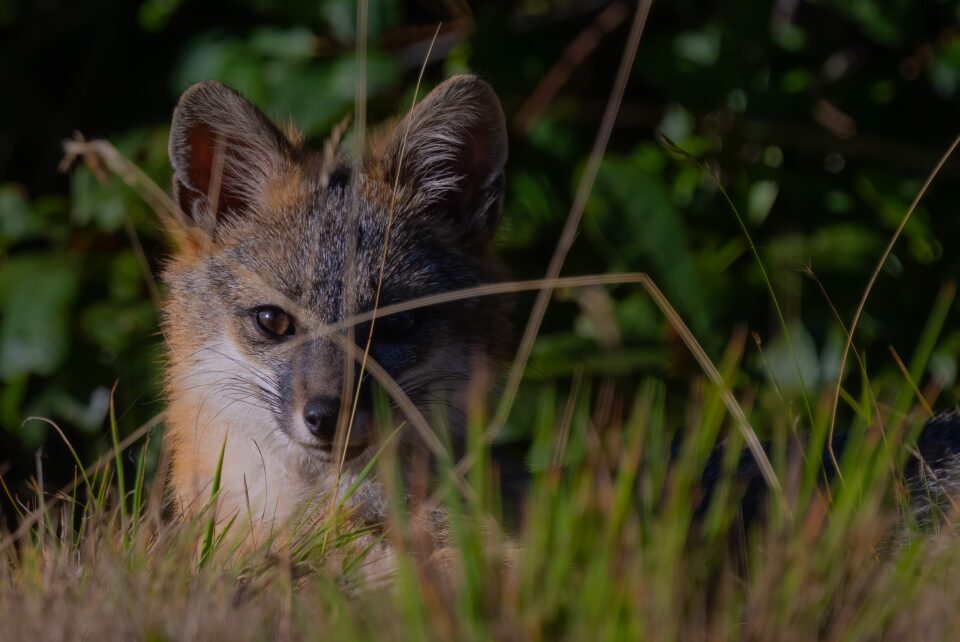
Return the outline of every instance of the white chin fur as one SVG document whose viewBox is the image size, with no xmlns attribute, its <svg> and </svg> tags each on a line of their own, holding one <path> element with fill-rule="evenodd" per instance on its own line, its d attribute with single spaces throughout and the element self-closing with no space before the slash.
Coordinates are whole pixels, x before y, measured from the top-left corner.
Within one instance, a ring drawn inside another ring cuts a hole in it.
<svg viewBox="0 0 960 642">
<path fill-rule="evenodd" d="M 297 514 L 297 508 L 327 498 L 337 485 L 342 498 L 375 451 L 372 445 L 358 456 L 345 463 L 338 484 L 337 461 L 333 456 L 303 445 L 298 437 L 291 437 L 278 428 L 274 414 L 257 398 L 253 384 L 244 385 L 239 381 L 252 381 L 256 373 L 228 338 L 220 343 L 200 350 L 177 384 L 183 391 L 177 396 L 180 404 L 189 404 L 189 412 L 178 412 L 177 438 L 182 441 L 177 456 L 190 459 L 191 479 L 176 479 L 177 491 L 185 507 L 202 507 L 208 498 L 221 450 L 224 449 L 218 519 L 250 518 L 256 527 L 273 527 L 283 525 Z M 366 514 L 381 513 L 383 502 L 379 495 L 379 486 L 372 479 L 364 481 L 349 502 Z"/>
</svg>

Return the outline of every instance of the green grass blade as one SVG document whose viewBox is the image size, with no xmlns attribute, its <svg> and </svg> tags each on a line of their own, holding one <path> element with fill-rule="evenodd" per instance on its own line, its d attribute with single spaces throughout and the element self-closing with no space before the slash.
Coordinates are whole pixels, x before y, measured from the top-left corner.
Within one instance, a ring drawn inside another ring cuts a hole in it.
<svg viewBox="0 0 960 642">
<path fill-rule="evenodd" d="M 127 510 L 127 503 L 126 488 L 124 470 L 119 440 L 119 432 L 115 409 L 115 395 L 117 386 L 116 383 L 111 391 L 109 405 L 109 417 L 110 429 L 117 473 L 117 481 L 119 496 L 119 507 L 121 518 L 121 526 L 126 534 L 128 532 L 129 526 Z M 129 545 L 129 540 L 125 535 L 125 547 Z"/>
<path fill-rule="evenodd" d="M 948 282 L 941 287 L 920 338 L 915 349 L 908 368 L 910 379 L 915 382 L 919 382 L 928 364 L 953 303 L 956 293 L 956 285 L 952 282 Z M 896 418 L 904 416 L 910 406 L 914 396 L 914 389 L 907 381 L 900 389 L 894 401 L 892 416 Z"/>
<path fill-rule="evenodd" d="M 211 493 L 208 508 L 211 512 L 211 514 L 206 528 L 200 556 L 199 567 L 202 569 L 216 548 L 215 532 L 217 513 L 216 501 L 219 495 L 221 484 L 223 464 L 227 442 L 227 436 L 225 435 L 211 487 Z"/>
</svg>

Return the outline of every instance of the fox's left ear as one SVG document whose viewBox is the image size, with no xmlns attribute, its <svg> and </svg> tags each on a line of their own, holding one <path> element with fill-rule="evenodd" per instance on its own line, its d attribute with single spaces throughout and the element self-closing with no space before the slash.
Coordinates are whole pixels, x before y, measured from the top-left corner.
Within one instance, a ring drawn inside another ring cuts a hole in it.
<svg viewBox="0 0 960 642">
<path fill-rule="evenodd" d="M 506 125 L 499 99 L 489 85 L 475 76 L 459 75 L 446 80 L 425 97 L 401 122 L 394 132 L 388 155 L 388 178 L 392 179 L 399 170 L 401 182 L 425 197 L 432 215 L 443 216 L 458 229 L 469 233 L 493 236 L 500 218 L 504 185 L 503 171 L 508 149 Z"/>
<path fill-rule="evenodd" d="M 294 150 L 286 137 L 263 113 L 232 88 L 215 81 L 205 81 L 193 85 L 181 96 L 172 119 L 169 146 L 169 153 L 174 175 L 174 193 L 184 213 L 209 232 L 229 217 L 244 215 L 256 210 L 270 185 L 289 172 Z"/>
</svg>

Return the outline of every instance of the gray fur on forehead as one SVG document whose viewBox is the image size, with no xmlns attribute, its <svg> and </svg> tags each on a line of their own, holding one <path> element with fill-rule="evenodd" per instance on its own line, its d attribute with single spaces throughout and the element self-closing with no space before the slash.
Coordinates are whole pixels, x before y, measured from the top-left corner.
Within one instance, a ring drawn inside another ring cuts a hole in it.
<svg viewBox="0 0 960 642">
<path fill-rule="evenodd" d="M 408 299 L 445 288 L 473 284 L 480 280 L 473 259 L 450 244 L 438 229 L 432 229 L 419 220 L 398 214 L 391 223 L 387 215 L 351 190 L 338 190 L 318 197 L 309 206 L 283 213 L 270 225 L 243 218 L 229 222 L 224 231 L 228 248 L 225 253 L 243 268 L 226 266 L 236 279 L 244 269 L 257 276 L 265 286 L 276 289 L 279 295 L 311 308 L 317 314 L 330 320 L 344 313 L 344 280 L 349 268 L 353 273 L 353 299 L 358 308 L 371 307 L 382 267 L 383 283 L 381 302 Z M 389 243 L 385 243 L 388 227 L 390 231 Z"/>
<path fill-rule="evenodd" d="M 451 241 L 460 241 L 472 234 L 482 243 L 490 240 L 499 221 L 503 191 L 503 170 L 507 155 L 506 123 L 497 96 L 487 84 L 473 76 L 455 76 L 443 82 L 384 134 L 375 136 L 355 175 L 346 169 L 347 163 L 334 164 L 336 144 L 321 153 L 310 152 L 293 143 L 261 111 L 235 91 L 214 81 L 199 83 L 184 92 L 175 111 L 170 135 L 170 154 L 174 172 L 174 191 L 185 213 L 218 241 L 226 236 L 224 230 L 234 219 L 249 218 L 262 225 L 277 224 L 270 210 L 279 205 L 298 208 L 311 199 L 326 198 L 328 189 L 362 192 L 380 211 L 390 209 L 398 220 L 420 217 L 437 229 L 443 228 Z"/>
</svg>

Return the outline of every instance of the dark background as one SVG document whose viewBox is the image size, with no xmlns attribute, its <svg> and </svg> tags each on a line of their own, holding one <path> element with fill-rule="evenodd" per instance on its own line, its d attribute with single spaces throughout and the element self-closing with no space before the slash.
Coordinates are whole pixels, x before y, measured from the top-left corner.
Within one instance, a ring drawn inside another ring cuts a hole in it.
<svg viewBox="0 0 960 642">
<path fill-rule="evenodd" d="M 753 238 L 783 311 L 806 387 L 817 400 L 835 379 L 843 335 L 828 302 L 804 269 L 811 268 L 847 324 L 872 270 L 924 179 L 960 129 L 960 3 L 851 0 L 699 3 L 670 0 L 654 5 L 607 155 L 565 274 L 648 271 L 715 358 L 737 327 L 756 332 L 764 345 L 764 362 L 751 341 L 737 385 L 742 392 L 763 388 L 772 378 L 787 395 L 801 384 L 768 290 L 735 214 L 703 168 L 667 152 L 655 135 L 661 132 L 714 169 Z M 167 247 L 157 219 L 135 194 L 115 179 L 103 185 L 86 169 L 60 174 L 61 141 L 74 133 L 107 138 L 162 185 L 167 185 L 166 129 L 176 97 L 193 81 L 214 77 L 234 85 L 278 120 L 294 120 L 317 145 L 335 122 L 353 110 L 356 8 L 354 2 L 247 0 L 211 3 L 194 0 L 0 0 L 0 465 L 0 474 L 21 494 L 40 460 L 48 489 L 72 478 L 71 460 L 56 433 L 28 416 L 46 416 L 59 424 L 87 462 L 108 446 L 107 403 L 114 382 L 120 431 L 127 434 L 163 409 L 157 376 L 162 350 L 148 278 L 131 245 L 135 233 L 156 273 Z M 368 69 L 371 122 L 409 106 L 417 73 L 437 22 L 444 26 L 427 71 L 424 91 L 447 75 L 470 70 L 488 79 L 502 98 L 512 134 L 503 251 L 517 278 L 544 274 L 596 131 L 625 44 L 633 3 L 592 0 L 481 3 L 372 1 Z M 945 389 L 936 406 L 951 406 L 960 344 L 958 306 L 949 298 L 960 267 L 959 161 L 949 161 L 916 212 L 879 278 L 856 336 L 876 390 L 893 392 L 903 383 L 889 348 L 908 360 L 940 292 L 951 310 L 923 380 Z M 566 387 L 576 369 L 629 383 L 652 376 L 683 392 L 698 370 L 671 328 L 640 288 L 616 287 L 591 308 L 572 292 L 558 291 L 528 371 L 528 388 Z M 533 408 L 522 397 L 507 438 L 523 440 Z M 559 64 L 563 82 L 555 96 L 537 87 Z M 611 337 L 602 322 L 612 314 L 620 332 Z"/>
</svg>

